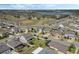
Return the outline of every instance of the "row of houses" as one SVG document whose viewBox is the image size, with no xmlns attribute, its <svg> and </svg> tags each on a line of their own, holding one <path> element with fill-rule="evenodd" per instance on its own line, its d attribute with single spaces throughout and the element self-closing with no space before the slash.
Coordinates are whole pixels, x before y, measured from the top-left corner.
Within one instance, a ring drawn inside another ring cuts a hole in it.
<svg viewBox="0 0 79 59">
<path fill-rule="evenodd" d="M 4 28 L 9 29 L 7 28 L 15 27 L 13 26 L 15 25 L 4 22 L 0 22 L 0 28 Z"/>
<path fill-rule="evenodd" d="M 15 51 L 16 48 L 20 48 L 20 49 L 24 47 L 26 43 L 27 43 L 34 37 L 32 35 L 28 33 L 29 34 L 23 34 L 19 36 L 11 38 L 5 43 L 0 43 L 0 53 L 3 54 L 12 54 L 13 51 L 13 55 L 15 53 L 19 53 Z M 45 48 L 39 47 L 33 51 L 32 54 L 57 54 L 57 51 L 49 49 L 50 48 Z"/>
<path fill-rule="evenodd" d="M 16 26 L 12 24 L 4 22 L 0 22 L 0 28 L 4 28 L 8 30 L 9 30 L 10 33 L 17 33 L 22 31 L 21 28 L 19 28 L 16 24 Z"/>
<path fill-rule="evenodd" d="M 31 34 L 28 33 L 28 34 L 23 34 L 15 37 L 16 37 L 10 38 L 10 40 L 7 41 L 6 44 L 5 43 L 0 43 L 0 53 L 6 53 L 6 54 L 13 53 L 11 51 L 15 50 L 16 48 L 23 48 L 27 42 L 28 43 L 33 37 Z M 59 51 L 60 53 L 64 53 L 67 54 L 68 53 L 68 50 L 67 50 L 69 46 L 72 44 L 66 41 L 55 40 L 54 39 L 49 42 L 48 45 L 51 49 L 48 48 L 42 48 L 42 47 L 39 47 L 32 52 L 33 54 L 57 54 L 58 52 L 57 51 Z M 73 43 L 77 48 L 79 48 L 79 43 L 78 42 L 77 43 Z M 51 50 L 51 49 L 55 49 L 55 50 Z M 56 51 L 56 50 L 58 50 Z M 16 52 L 17 53 L 17 52 Z"/>
<path fill-rule="evenodd" d="M 32 35 L 28 33 L 29 34 L 22 34 L 22 35 L 11 38 L 9 40 L 8 39 L 4 45 L 4 43 L 0 43 L 0 53 L 3 54 L 1 53 L 7 54 L 11 53 L 11 51 L 15 50 L 17 48 L 23 48 L 25 46 L 23 45 L 29 42 L 27 41 L 29 41 L 34 37 Z"/>
<path fill-rule="evenodd" d="M 11 28 L 4 30 L 6 31 L 0 32 L 0 36 L 3 37 L 4 36 L 8 36 L 12 34 L 15 34 L 23 32 L 22 31 L 20 28 L 16 27 L 11 27 Z M 1 29 L 6 29 L 4 28 L 0 28 Z"/>
</svg>

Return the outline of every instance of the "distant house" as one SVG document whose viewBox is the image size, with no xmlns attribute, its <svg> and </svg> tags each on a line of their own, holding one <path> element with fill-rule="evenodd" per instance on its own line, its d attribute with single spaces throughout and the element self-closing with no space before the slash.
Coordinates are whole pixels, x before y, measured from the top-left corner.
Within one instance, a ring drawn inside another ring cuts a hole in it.
<svg viewBox="0 0 79 59">
<path fill-rule="evenodd" d="M 5 24 L 1 22 L 0 23 L 0 28 L 5 28 Z"/>
<path fill-rule="evenodd" d="M 13 37 L 15 38 L 10 39 L 12 40 L 7 41 L 7 45 L 13 49 L 20 47 L 20 49 L 23 45 L 22 42 L 19 41 L 19 38 Z"/>
<path fill-rule="evenodd" d="M 42 31 L 45 33 L 48 32 L 50 32 L 50 28 L 46 27 L 43 27 Z"/>
<path fill-rule="evenodd" d="M 49 47 L 57 50 L 61 53 L 65 53 L 66 55 L 67 51 L 67 50 L 70 45 L 70 43 L 66 41 L 53 40 L 50 40 L 52 41 L 48 43 L 48 45 Z"/>
<path fill-rule="evenodd" d="M 54 40 L 55 39 L 62 39 L 62 34 L 58 32 L 52 31 L 51 34 Z"/>
<path fill-rule="evenodd" d="M 21 32 L 21 29 L 16 27 L 12 27 L 11 30 L 12 33 L 16 33 Z"/>
<path fill-rule="evenodd" d="M 4 43 L 0 43 L 0 54 L 8 54 L 13 50 L 11 48 Z"/>
<path fill-rule="evenodd" d="M 48 33 L 47 33 L 42 36 L 42 37 L 46 39 L 51 35 Z"/>
<path fill-rule="evenodd" d="M 33 38 L 32 34 L 28 33 L 26 34 L 22 34 L 19 38 L 22 43 L 27 43 L 27 41 L 29 41 Z"/>
<path fill-rule="evenodd" d="M 59 26 L 60 28 L 64 28 L 64 25 L 60 24 Z"/>
<path fill-rule="evenodd" d="M 65 34 L 64 37 L 70 39 L 75 39 L 75 35 L 73 34 Z"/>
<path fill-rule="evenodd" d="M 56 54 L 58 53 L 54 50 L 50 50 L 52 49 L 46 48 L 39 47 L 32 52 L 34 54 Z"/>
<path fill-rule="evenodd" d="M 77 42 L 73 44 L 75 45 L 75 46 L 79 48 L 79 42 Z"/>
<path fill-rule="evenodd" d="M 0 37 L 8 37 L 9 35 L 9 33 L 7 32 L 2 32 L 1 34 L 0 32 Z"/>
</svg>

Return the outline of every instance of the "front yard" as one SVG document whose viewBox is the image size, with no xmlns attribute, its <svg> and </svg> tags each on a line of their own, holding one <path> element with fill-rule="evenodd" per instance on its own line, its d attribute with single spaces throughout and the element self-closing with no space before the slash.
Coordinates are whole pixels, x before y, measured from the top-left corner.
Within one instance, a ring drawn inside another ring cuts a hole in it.
<svg viewBox="0 0 79 59">
<path fill-rule="evenodd" d="M 21 54 L 31 54 L 36 48 L 40 47 L 44 48 L 48 45 L 46 45 L 47 41 L 37 38 L 38 39 L 34 38 L 28 43 L 31 45 L 26 44 L 25 47 L 24 47 L 20 49 L 16 49 L 17 52 Z"/>
</svg>

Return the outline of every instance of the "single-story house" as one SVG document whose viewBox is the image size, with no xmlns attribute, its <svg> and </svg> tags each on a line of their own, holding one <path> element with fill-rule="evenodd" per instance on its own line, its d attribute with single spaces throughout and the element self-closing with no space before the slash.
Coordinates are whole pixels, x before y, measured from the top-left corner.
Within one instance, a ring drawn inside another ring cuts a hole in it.
<svg viewBox="0 0 79 59">
<path fill-rule="evenodd" d="M 0 43 L 0 54 L 11 54 L 9 53 L 13 50 L 11 48 L 4 43 Z"/>
<path fill-rule="evenodd" d="M 28 33 L 26 34 L 22 34 L 19 38 L 22 43 L 27 43 L 27 41 L 29 41 L 33 38 L 32 34 Z"/>
<path fill-rule="evenodd" d="M 6 25 L 2 22 L 0 22 L 0 28 L 4 28 L 5 26 Z"/>
<path fill-rule="evenodd" d="M 56 31 L 52 31 L 51 34 L 54 40 L 55 39 L 62 39 L 62 34 L 61 33 Z"/>
<path fill-rule="evenodd" d="M 24 46 L 22 43 L 23 42 L 20 42 L 19 38 L 13 37 L 15 38 L 10 39 L 12 40 L 7 41 L 7 45 L 13 49 L 18 48 L 20 48 Z"/>
<path fill-rule="evenodd" d="M 57 54 L 57 51 L 49 49 L 50 48 L 45 48 L 39 47 L 32 52 L 34 54 Z"/>
<path fill-rule="evenodd" d="M 73 44 L 75 45 L 75 46 L 79 48 L 79 42 L 77 42 Z"/>
<path fill-rule="evenodd" d="M 16 33 L 21 32 L 21 29 L 17 27 L 12 27 L 11 30 L 12 33 Z"/>
<path fill-rule="evenodd" d="M 48 43 L 48 45 L 49 47 L 57 50 L 62 53 L 67 54 L 67 50 L 70 45 L 70 43 L 66 41 L 54 40 L 50 40 L 52 41 Z"/>
<path fill-rule="evenodd" d="M 76 36 L 73 34 L 64 34 L 64 37 L 71 39 L 75 39 Z"/>
<path fill-rule="evenodd" d="M 64 25 L 62 24 L 59 25 L 60 28 L 64 28 Z"/>
<path fill-rule="evenodd" d="M 8 37 L 9 35 L 9 33 L 7 32 L 0 32 L 0 37 Z"/>
</svg>

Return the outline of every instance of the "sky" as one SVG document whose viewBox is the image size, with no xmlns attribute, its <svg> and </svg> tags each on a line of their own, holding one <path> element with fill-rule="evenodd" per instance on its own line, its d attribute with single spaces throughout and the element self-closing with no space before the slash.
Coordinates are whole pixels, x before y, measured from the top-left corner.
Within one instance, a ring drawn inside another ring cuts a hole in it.
<svg viewBox="0 0 79 59">
<path fill-rule="evenodd" d="M 79 9 L 79 5 L 77 4 L 0 4 L 0 10 L 6 9 L 9 10 L 7 9 L 14 10 L 20 10 L 18 9 L 22 10 L 26 9 L 24 10 L 30 10 L 28 9 L 33 10 L 44 10 L 57 9 Z"/>
</svg>

